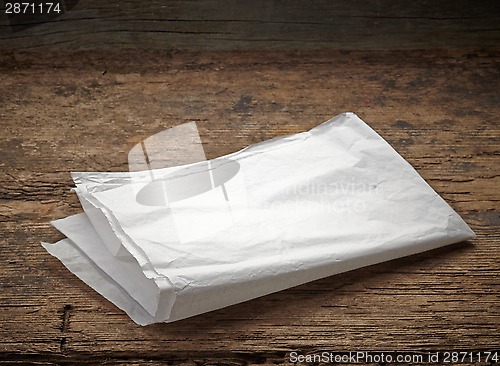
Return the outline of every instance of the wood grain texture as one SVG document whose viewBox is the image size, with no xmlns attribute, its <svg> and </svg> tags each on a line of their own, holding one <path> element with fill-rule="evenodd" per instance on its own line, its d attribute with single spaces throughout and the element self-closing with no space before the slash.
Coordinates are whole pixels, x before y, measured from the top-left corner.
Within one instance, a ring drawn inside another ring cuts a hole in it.
<svg viewBox="0 0 500 366">
<path fill-rule="evenodd" d="M 289 351 L 308 353 L 324 350 L 484 350 L 500 348 L 499 214 L 500 154 L 499 98 L 500 52 L 453 51 L 341 52 L 175 52 L 32 52 L 0 53 L 0 264 L 0 360 L 16 363 L 133 365 L 137 364 L 234 365 L 288 364 Z M 39 245 L 40 241 L 54 242 L 63 237 L 49 225 L 49 221 L 82 211 L 72 192 L 69 171 L 126 171 L 128 151 L 139 141 L 166 128 L 194 120 L 198 125 L 208 158 L 226 154 L 256 142 L 308 129 L 343 111 L 355 111 L 399 151 L 477 232 L 476 240 L 334 276 L 231 307 L 170 324 L 141 327 L 77 279 Z"/>
<path fill-rule="evenodd" d="M 480 47 L 497 47 L 500 43 L 500 7 L 497 0 L 461 0 L 421 1 L 401 0 L 397 2 L 386 0 L 339 0 L 335 1 L 313 0 L 244 0 L 240 1 L 222 0 L 195 1 L 189 0 L 164 1 L 156 0 L 141 2 L 126 0 L 79 0 L 74 7 L 55 18 L 48 16 L 30 16 L 23 22 L 10 20 L 4 12 L 0 11 L 0 49 L 35 49 L 39 48 L 72 49 L 115 49 L 119 48 L 190 49 L 226 50 L 271 48 L 286 49 L 323 49 L 418 49 Z M 75 0 L 64 0 L 64 9 L 70 8 L 69 3 L 74 4 Z"/>
</svg>

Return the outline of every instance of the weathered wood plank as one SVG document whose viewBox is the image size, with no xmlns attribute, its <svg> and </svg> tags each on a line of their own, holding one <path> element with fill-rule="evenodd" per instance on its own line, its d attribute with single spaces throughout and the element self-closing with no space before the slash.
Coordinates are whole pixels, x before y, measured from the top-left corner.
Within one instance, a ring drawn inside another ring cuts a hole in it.
<svg viewBox="0 0 500 366">
<path fill-rule="evenodd" d="M 159 363 L 167 359 L 176 364 L 269 364 L 287 362 L 289 351 L 350 350 L 499 349 L 499 242 L 500 216 L 498 211 L 500 164 L 498 112 L 499 53 L 491 52 L 319 52 L 313 55 L 302 52 L 267 52 L 165 53 L 161 52 L 71 53 L 5 53 L 0 56 L 0 121 L 3 132 L 0 136 L 0 278 L 0 361 L 91 364 L 104 360 L 111 364 Z M 388 140 L 469 223 L 479 236 L 477 240 L 335 276 L 177 323 L 140 327 L 76 278 L 38 245 L 41 240 L 52 242 L 63 237 L 48 222 L 82 210 L 71 192 L 70 170 L 126 170 L 128 149 L 146 137 L 181 122 L 197 120 L 208 158 L 234 151 L 254 142 L 307 129 L 345 110 L 355 111 Z"/>
<path fill-rule="evenodd" d="M 407 0 L 396 2 L 386 0 L 374 1 L 361 0 L 349 1 L 307 1 L 249 0 L 236 2 L 228 0 L 192 1 L 150 1 L 139 4 L 129 0 L 111 1 L 81 0 L 72 8 L 68 5 L 60 7 L 68 10 L 58 17 L 48 16 L 28 16 L 25 21 L 7 17 L 3 7 L 0 13 L 0 49 L 28 49 L 45 48 L 98 49 L 137 48 L 160 49 L 217 49 L 221 50 L 238 49 L 282 48 L 315 49 L 323 48 L 338 49 L 415 49 L 474 47 L 498 47 L 500 39 L 500 8 L 495 0 L 481 0 L 472 2 L 465 0 L 430 1 L 418 2 Z M 65 0 L 60 3 L 67 4 L 74 1 Z"/>
</svg>

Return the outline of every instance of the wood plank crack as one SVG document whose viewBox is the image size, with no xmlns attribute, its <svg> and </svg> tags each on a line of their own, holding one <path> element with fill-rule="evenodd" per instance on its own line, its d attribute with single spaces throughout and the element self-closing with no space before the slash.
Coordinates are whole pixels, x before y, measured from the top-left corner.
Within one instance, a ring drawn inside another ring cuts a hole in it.
<svg viewBox="0 0 500 366">
<path fill-rule="evenodd" d="M 73 306 L 69 304 L 65 304 L 63 308 L 62 320 L 61 329 L 61 333 L 64 335 L 61 337 L 60 344 L 60 350 L 61 352 L 65 352 L 66 343 L 69 337 L 65 336 L 69 329 L 70 323 L 70 317 Z"/>
</svg>

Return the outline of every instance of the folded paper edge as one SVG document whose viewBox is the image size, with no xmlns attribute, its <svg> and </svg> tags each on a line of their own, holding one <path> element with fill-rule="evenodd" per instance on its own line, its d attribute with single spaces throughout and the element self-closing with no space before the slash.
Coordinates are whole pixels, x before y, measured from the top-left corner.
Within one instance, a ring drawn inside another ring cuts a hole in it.
<svg viewBox="0 0 500 366">
<path fill-rule="evenodd" d="M 43 242 L 41 244 L 47 251 L 50 254 L 56 258 L 72 273 L 94 290 L 122 310 L 137 324 L 142 326 L 151 324 L 156 321 L 147 311 L 107 274 L 93 262 L 69 239 L 64 239 L 54 244 Z"/>
<path fill-rule="evenodd" d="M 162 277 L 150 278 L 145 275 L 137 261 L 129 253 L 129 257 L 116 257 L 111 254 L 103 244 L 85 213 L 81 213 L 69 217 L 52 222 L 53 226 L 62 233 L 67 236 L 73 246 L 75 246 L 80 252 L 84 253 L 87 258 L 91 262 L 115 282 L 119 286 L 124 290 L 147 311 L 157 321 L 166 319 L 170 316 L 170 312 L 175 301 L 176 295 L 173 287 L 169 280 Z M 125 279 L 136 271 L 134 281 L 128 281 Z M 85 230 L 85 235 L 77 232 L 81 230 Z M 80 228 L 75 232 L 75 227 Z"/>
</svg>

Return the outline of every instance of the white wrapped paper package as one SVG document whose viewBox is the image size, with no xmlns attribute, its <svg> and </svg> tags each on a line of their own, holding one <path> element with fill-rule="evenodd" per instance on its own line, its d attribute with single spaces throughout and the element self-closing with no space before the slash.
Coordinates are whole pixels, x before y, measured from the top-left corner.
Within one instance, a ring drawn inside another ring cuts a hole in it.
<svg viewBox="0 0 500 366">
<path fill-rule="evenodd" d="M 68 238 L 54 244 L 43 244 L 46 249 L 82 280 L 122 309 L 139 325 L 174 321 L 231 305 L 331 275 L 474 238 L 474 233 L 459 216 L 390 145 L 353 113 L 344 113 L 306 132 L 262 142 L 226 156 L 207 161 L 160 169 L 119 173 L 72 173 L 77 193 L 85 212 L 52 223 Z"/>
</svg>

